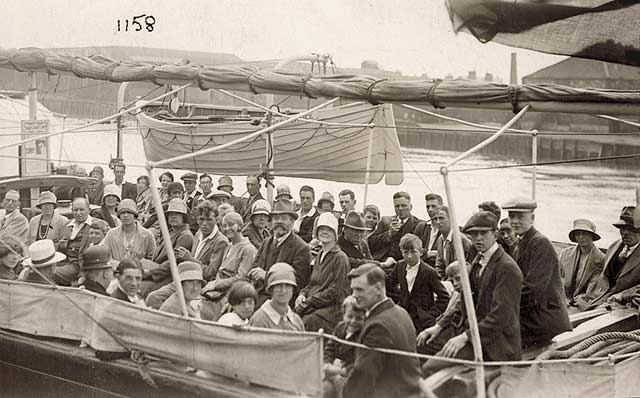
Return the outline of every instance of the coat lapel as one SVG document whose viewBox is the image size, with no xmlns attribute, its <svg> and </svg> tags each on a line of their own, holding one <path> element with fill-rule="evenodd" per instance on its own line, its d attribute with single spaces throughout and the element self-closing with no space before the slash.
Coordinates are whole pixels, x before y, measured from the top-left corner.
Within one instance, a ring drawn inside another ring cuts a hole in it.
<svg viewBox="0 0 640 398">
<path fill-rule="evenodd" d="M 631 255 L 626 261 L 618 277 L 619 280 L 622 277 L 626 274 L 630 272 L 640 265 L 640 248 L 636 246 L 636 248 Z"/>
</svg>

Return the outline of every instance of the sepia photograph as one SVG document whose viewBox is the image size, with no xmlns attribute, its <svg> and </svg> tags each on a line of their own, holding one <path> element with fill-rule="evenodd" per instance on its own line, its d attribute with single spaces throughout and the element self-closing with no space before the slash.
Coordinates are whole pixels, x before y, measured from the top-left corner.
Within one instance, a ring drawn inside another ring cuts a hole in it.
<svg viewBox="0 0 640 398">
<path fill-rule="evenodd" d="M 432 398 L 640 397 L 640 300 L 640 9 L 640 2 L 623 0 L 229 0 L 153 1 L 8 0 L 3 3 L 0 50 L 0 396 L 7 397 Z"/>
</svg>

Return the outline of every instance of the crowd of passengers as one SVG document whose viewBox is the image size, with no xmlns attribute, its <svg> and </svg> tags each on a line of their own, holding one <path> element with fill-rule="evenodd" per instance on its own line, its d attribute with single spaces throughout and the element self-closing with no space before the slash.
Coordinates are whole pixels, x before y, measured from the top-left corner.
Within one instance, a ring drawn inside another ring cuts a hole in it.
<svg viewBox="0 0 640 398">
<path fill-rule="evenodd" d="M 313 186 L 302 185 L 295 200 L 287 184 L 278 186 L 273 204 L 261 195 L 259 177 L 249 176 L 246 180 L 247 197 L 235 197 L 231 177 L 221 176 L 214 191 L 211 175 L 186 172 L 180 182 L 169 172 L 161 174 L 159 194 L 169 230 L 168 242 L 161 234 L 147 176 L 138 177 L 136 185 L 125 180 L 126 165 L 115 163 L 113 183 L 105 181 L 102 167 L 95 167 L 90 175 L 98 180 L 98 186 L 72 201 L 70 219 L 59 213 L 56 192 L 42 191 L 36 206 L 40 213 L 29 220 L 21 213 L 19 192 L 11 190 L 5 194 L 0 212 L 0 279 L 77 287 L 142 306 L 182 315 L 181 293 L 190 317 L 215 321 L 227 326 L 246 326 L 298 331 L 322 331 L 355 343 L 451 358 L 474 359 L 461 285 L 461 273 L 468 274 L 485 361 L 521 360 L 523 351 L 543 348 L 558 334 L 571 330 L 569 314 L 615 303 L 640 305 L 640 208 L 625 206 L 614 226 L 619 229 L 621 238 L 611 243 L 605 255 L 594 243 L 600 239 L 594 224 L 586 219 L 576 219 L 567 237 L 577 244 L 557 252 L 550 240 L 534 227 L 536 202 L 518 198 L 498 206 L 494 201 L 483 202 L 462 227 L 450 224 L 449 211 L 441 196 L 430 192 L 424 196 L 429 221 L 414 217 L 410 194 L 400 191 L 392 196 L 395 215 L 382 217 L 376 205 L 366 205 L 362 214 L 356 210 L 356 195 L 347 188 L 338 193 L 339 210 L 332 192 L 323 192 L 317 197 Z M 325 396 L 359 397 L 419 396 L 419 380 L 452 364 L 445 360 L 431 359 L 420 364 L 417 359 L 357 348 L 330 340 L 325 351 Z M 454 230 L 460 234 L 465 262 L 457 262 L 453 240 Z M 168 259 L 172 253 L 177 261 L 180 290 L 174 281 Z"/>
</svg>

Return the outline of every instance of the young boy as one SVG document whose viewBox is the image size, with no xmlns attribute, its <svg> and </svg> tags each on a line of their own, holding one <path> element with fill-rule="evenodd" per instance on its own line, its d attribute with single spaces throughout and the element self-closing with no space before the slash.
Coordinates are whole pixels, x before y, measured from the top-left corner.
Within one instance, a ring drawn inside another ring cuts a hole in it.
<svg viewBox="0 0 640 398">
<path fill-rule="evenodd" d="M 437 317 L 445 310 L 449 301 L 449 294 L 440 280 L 436 270 L 421 259 L 423 251 L 421 239 L 413 234 L 405 234 L 400 241 L 400 247 L 403 260 L 399 261 L 387 280 L 387 293 L 397 304 L 405 309 L 411 317 L 416 331 L 423 330 L 434 325 Z"/>
<path fill-rule="evenodd" d="M 464 329 L 462 313 L 455 310 L 460 304 L 462 297 L 462 289 L 460 279 L 460 266 L 458 261 L 454 261 L 446 267 L 446 278 L 453 284 L 454 291 L 446 308 L 442 315 L 438 317 L 435 325 L 422 331 L 418 331 L 417 341 L 418 351 L 425 354 L 433 355 L 441 350 L 446 342 L 452 337 L 456 336 L 461 333 Z M 456 316 L 451 317 L 447 317 L 448 314 L 455 312 Z M 442 323 L 443 319 L 450 320 L 447 324 Z M 433 331 L 441 329 L 435 336 Z"/>
<path fill-rule="evenodd" d="M 325 374 L 324 391 L 324 397 L 342 397 L 342 389 L 345 380 L 355 360 L 355 347 L 344 345 L 333 340 L 328 340 L 324 354 L 324 370 Z M 334 330 L 334 335 L 339 338 L 350 341 L 356 342 L 365 320 L 365 308 L 358 304 L 356 300 L 353 296 L 347 296 L 343 303 L 343 320 L 338 324 Z"/>
</svg>

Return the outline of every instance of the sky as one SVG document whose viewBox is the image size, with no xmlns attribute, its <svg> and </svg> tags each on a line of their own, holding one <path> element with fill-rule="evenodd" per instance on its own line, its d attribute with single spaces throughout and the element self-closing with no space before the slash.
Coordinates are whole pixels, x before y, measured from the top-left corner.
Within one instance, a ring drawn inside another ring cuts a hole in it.
<svg viewBox="0 0 640 398">
<path fill-rule="evenodd" d="M 115 46 L 121 45 L 232 53 L 245 60 L 277 59 L 312 53 L 330 53 L 338 67 L 358 67 L 363 60 L 375 60 L 385 69 L 411 75 L 426 74 L 431 77 L 466 76 L 469 71 L 476 71 L 479 77 L 490 72 L 508 82 L 510 53 L 517 52 L 519 78 L 559 61 L 564 58 L 493 44 L 483 44 L 466 33 L 454 34 L 443 0 L 270 0 L 161 0 L 111 1 L 61 0 L 3 0 L 3 20 L 0 26 L 0 46 L 6 48 L 35 47 Z M 156 21 L 151 32 L 117 31 L 117 19 L 124 27 L 124 20 L 140 14 L 152 15 Z"/>
</svg>

